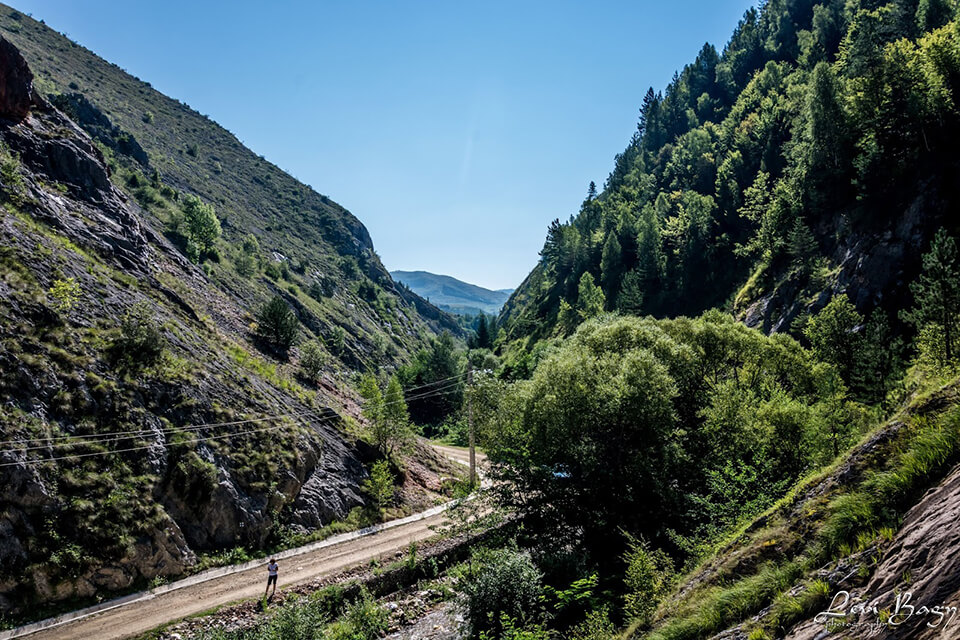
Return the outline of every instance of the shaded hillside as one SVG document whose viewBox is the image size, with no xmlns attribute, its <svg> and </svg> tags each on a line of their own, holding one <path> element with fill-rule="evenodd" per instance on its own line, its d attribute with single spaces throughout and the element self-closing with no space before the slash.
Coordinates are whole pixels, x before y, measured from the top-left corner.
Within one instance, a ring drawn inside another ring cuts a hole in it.
<svg viewBox="0 0 960 640">
<path fill-rule="evenodd" d="M 54 70 L 34 87 L 28 63 L 8 40 L 0 39 L 0 293 L 0 569 L 0 615 L 4 622 L 43 615 L 50 604 L 85 602 L 259 550 L 295 543 L 329 526 L 358 526 L 364 522 L 362 485 L 378 452 L 365 441 L 358 397 L 351 388 L 353 369 L 395 365 L 409 358 L 409 349 L 428 342 L 435 327 L 454 326 L 446 315 L 404 289 L 395 290 L 357 220 L 236 145 L 235 163 L 260 172 L 205 174 L 193 163 L 203 157 L 162 147 L 175 138 L 233 140 L 220 129 L 23 16 L 4 10 L 0 25 Z M 399 511 L 436 503 L 439 474 L 459 473 L 429 453 L 415 448 L 405 467 L 417 472 L 396 474 Z M 135 127 L 115 110 L 129 98 L 157 108 L 152 123 L 164 123 L 163 135 L 141 141 L 129 132 Z M 299 210 L 256 180 L 274 180 L 311 208 Z M 261 303 L 272 299 L 282 315 L 261 313 Z M 70 94 L 56 92 L 55 80 L 77 85 Z M 76 93 L 88 79 L 102 92 Z"/>
<path fill-rule="evenodd" d="M 798 331 L 809 315 L 823 307 L 836 293 L 847 292 L 862 313 L 879 306 L 890 312 L 905 305 L 907 284 L 919 271 L 919 258 L 938 226 L 956 230 L 958 156 L 952 152 L 960 129 L 957 88 L 960 77 L 960 36 L 951 4 L 928 0 L 858 1 L 773 0 L 747 12 L 722 52 L 707 44 L 662 92 L 650 89 L 640 108 L 639 126 L 615 164 L 601 192 L 591 188 L 576 217 L 550 225 L 539 263 L 504 308 L 500 321 L 509 341 L 568 333 L 583 318 L 602 309 L 659 316 L 694 315 L 714 306 L 729 309 L 747 324 L 769 331 Z M 591 309 L 597 286 L 604 297 Z"/>
<path fill-rule="evenodd" d="M 503 305 L 512 293 L 513 289 L 491 290 L 464 282 L 450 276 L 438 275 L 423 271 L 393 271 L 389 273 L 396 281 L 404 284 L 420 296 L 441 308 L 451 313 L 475 315 L 479 313 L 498 314 Z"/>
</svg>

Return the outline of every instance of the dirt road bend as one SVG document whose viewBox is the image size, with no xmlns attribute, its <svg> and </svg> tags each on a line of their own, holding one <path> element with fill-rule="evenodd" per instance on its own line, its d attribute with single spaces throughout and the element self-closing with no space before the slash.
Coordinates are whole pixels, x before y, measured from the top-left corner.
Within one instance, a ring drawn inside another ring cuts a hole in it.
<svg viewBox="0 0 960 640">
<path fill-rule="evenodd" d="M 128 638 L 144 633 L 161 625 L 226 604 L 262 596 L 266 581 L 266 559 L 261 565 L 179 587 L 174 583 L 161 593 L 146 593 L 140 597 L 74 620 L 25 634 L 9 635 L 0 632 L 0 638 L 28 638 L 32 640 L 108 640 Z M 304 548 L 277 554 L 280 567 L 279 588 L 309 582 L 317 578 L 333 575 L 376 558 L 387 556 L 408 547 L 410 543 L 426 539 L 435 534 L 432 528 L 445 522 L 445 514 L 426 512 L 427 516 L 317 549 Z M 461 463 L 468 459 L 466 450 L 437 446 L 439 452 Z M 197 580 L 196 576 L 181 582 L 188 583 Z"/>
</svg>

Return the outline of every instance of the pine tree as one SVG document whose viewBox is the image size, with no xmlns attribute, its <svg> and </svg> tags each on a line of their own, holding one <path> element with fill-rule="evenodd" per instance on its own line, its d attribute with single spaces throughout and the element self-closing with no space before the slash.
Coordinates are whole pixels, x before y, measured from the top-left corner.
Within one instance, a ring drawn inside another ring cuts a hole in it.
<svg viewBox="0 0 960 640">
<path fill-rule="evenodd" d="M 916 23 L 918 28 L 921 33 L 931 31 L 940 27 L 947 23 L 950 19 L 952 11 L 949 0 L 920 0 L 916 12 Z"/>
<path fill-rule="evenodd" d="M 640 111 L 640 115 L 637 130 L 638 137 L 642 139 L 647 129 L 648 120 L 652 117 L 656 107 L 657 99 L 654 89 L 650 87 L 644 97 Z"/>
<path fill-rule="evenodd" d="M 853 378 L 854 386 L 867 401 L 873 403 L 882 402 L 891 388 L 892 384 L 901 374 L 903 341 L 893 335 L 887 315 L 882 309 L 878 308 L 871 313 L 864 329 L 857 351 L 856 363 Z"/>
<path fill-rule="evenodd" d="M 487 321 L 486 315 L 481 313 L 478 322 L 476 333 L 476 344 L 477 348 L 488 349 L 492 347 L 491 331 Z"/>
<path fill-rule="evenodd" d="M 941 228 L 937 233 L 932 243 L 930 251 L 922 259 L 923 270 L 917 281 L 910 284 L 910 290 L 914 295 L 916 307 L 909 311 L 901 313 L 903 319 L 916 325 L 918 330 L 929 325 L 936 328 L 943 340 L 945 361 L 949 364 L 956 356 L 955 344 L 960 318 L 960 267 L 955 239 Z"/>
<path fill-rule="evenodd" d="M 589 184 L 588 188 L 587 201 L 591 201 L 597 198 L 597 188 L 595 182 L 591 181 Z"/>
<path fill-rule="evenodd" d="M 601 314 L 604 310 L 606 302 L 604 294 L 600 287 L 596 285 L 593 277 L 589 272 L 585 272 L 581 277 L 579 283 L 578 292 L 577 309 L 580 320 L 583 321 Z"/>
<path fill-rule="evenodd" d="M 642 279 L 640 273 L 635 269 L 628 272 L 624 277 L 620 293 L 617 302 L 617 309 L 623 313 L 638 314 L 642 311 L 643 300 Z"/>
<path fill-rule="evenodd" d="M 660 231 L 657 214 L 653 205 L 646 205 L 641 211 L 637 226 L 638 230 L 637 243 L 638 269 L 642 282 L 643 288 L 649 291 L 655 288 L 662 274 L 663 264 Z"/>
<path fill-rule="evenodd" d="M 801 218 L 797 217 L 790 231 L 788 241 L 788 250 L 793 262 L 794 266 L 803 273 L 808 273 L 812 266 L 818 252 L 818 245 L 815 238 L 810 230 Z"/>
<path fill-rule="evenodd" d="M 601 261 L 601 280 L 603 288 L 606 293 L 607 298 L 611 301 L 615 300 L 618 289 L 622 265 L 622 249 L 615 232 L 609 233 L 606 241 L 603 247 Z"/>
<path fill-rule="evenodd" d="M 547 235 L 543 249 L 539 252 L 542 259 L 547 266 L 553 266 L 563 254 L 563 244 L 564 226 L 560 223 L 559 219 L 554 219 L 550 224 L 548 228 Z"/>
</svg>

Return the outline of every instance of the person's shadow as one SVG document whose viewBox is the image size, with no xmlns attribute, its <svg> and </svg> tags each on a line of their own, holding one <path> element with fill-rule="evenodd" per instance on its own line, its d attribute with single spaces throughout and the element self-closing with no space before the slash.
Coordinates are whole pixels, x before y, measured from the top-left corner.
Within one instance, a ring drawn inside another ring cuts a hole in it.
<svg viewBox="0 0 960 640">
<path fill-rule="evenodd" d="M 264 612 L 269 604 L 272 603 L 275 597 L 275 593 L 273 593 L 268 596 L 261 598 L 257 603 L 257 612 Z"/>
</svg>

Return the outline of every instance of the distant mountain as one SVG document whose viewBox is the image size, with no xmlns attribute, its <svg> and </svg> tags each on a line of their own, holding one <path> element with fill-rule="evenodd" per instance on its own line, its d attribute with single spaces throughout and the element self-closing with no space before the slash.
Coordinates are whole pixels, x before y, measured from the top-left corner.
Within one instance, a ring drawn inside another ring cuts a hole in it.
<svg viewBox="0 0 960 640">
<path fill-rule="evenodd" d="M 489 314 L 497 314 L 514 289 L 491 290 L 464 282 L 450 276 L 435 274 L 423 271 L 390 271 L 393 279 L 406 285 L 415 293 L 447 312 L 462 314 L 477 314 L 482 312 Z"/>
</svg>

